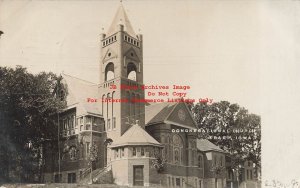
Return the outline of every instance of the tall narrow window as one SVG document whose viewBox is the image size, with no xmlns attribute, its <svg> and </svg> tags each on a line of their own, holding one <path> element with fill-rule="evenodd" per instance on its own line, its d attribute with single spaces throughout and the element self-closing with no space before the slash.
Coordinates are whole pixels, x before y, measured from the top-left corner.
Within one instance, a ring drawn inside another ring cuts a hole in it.
<svg viewBox="0 0 300 188">
<path fill-rule="evenodd" d="M 134 103 L 135 98 L 135 94 L 133 93 L 132 92 L 131 99 L 131 118 L 135 123 L 136 118 L 135 109 L 135 101 Z"/>
<path fill-rule="evenodd" d="M 75 147 L 73 147 L 75 146 L 71 147 L 69 153 L 71 161 L 72 160 L 76 160 L 76 154 L 77 152 Z"/>
<path fill-rule="evenodd" d="M 67 130 L 68 128 L 67 123 L 67 119 L 64 119 L 63 121 L 64 125 L 64 129 Z"/>
<path fill-rule="evenodd" d="M 140 112 L 140 102 L 136 102 L 134 105 L 135 105 L 135 113 L 136 117 L 135 118 L 139 120 L 140 120 L 140 115 L 141 117 Z M 140 98 L 139 94 L 136 94 L 136 99 L 139 101 L 140 99 Z"/>
<path fill-rule="evenodd" d="M 201 168 L 202 168 L 203 160 L 201 155 L 199 155 L 198 158 L 198 167 Z"/>
<path fill-rule="evenodd" d="M 118 148 L 116 151 L 116 155 L 118 159 L 119 157 L 119 153 L 120 149 Z"/>
<path fill-rule="evenodd" d="M 129 91 L 126 91 L 126 98 L 128 102 L 126 102 L 126 114 L 128 119 L 125 121 L 128 121 L 129 124 L 130 121 L 130 117 L 131 119 L 130 114 L 131 116 L 130 109 L 130 102 L 131 104 L 130 99 L 130 95 Z"/>
<path fill-rule="evenodd" d="M 118 150 L 117 149 L 112 151 L 114 151 L 114 159 L 118 158 L 117 157 Z"/>
<path fill-rule="evenodd" d="M 113 117 L 113 129 L 117 128 L 116 127 L 116 117 Z"/>
<path fill-rule="evenodd" d="M 136 156 L 136 147 L 133 147 L 133 156 Z"/>
<path fill-rule="evenodd" d="M 108 121 L 109 113 L 109 102 L 105 103 L 107 104 L 106 109 L 106 113 L 107 111 L 106 116 Z M 107 130 L 109 130 L 110 125 L 110 121 L 109 123 L 107 121 Z M 107 99 L 110 99 L 110 93 L 107 93 Z M 108 126 L 109 125 L 109 128 Z"/>
<path fill-rule="evenodd" d="M 181 186 L 181 183 L 180 178 L 176 178 L 176 186 Z"/>
<path fill-rule="evenodd" d="M 145 155 L 144 150 L 143 146 L 142 148 L 141 146 L 141 156 L 144 156 Z"/>
<path fill-rule="evenodd" d="M 216 167 L 217 163 L 217 158 L 218 157 L 214 156 L 214 164 Z"/>
<path fill-rule="evenodd" d="M 100 123 L 100 118 L 96 117 L 94 117 L 93 120 L 93 124 L 94 126 L 98 126 Z"/>
<path fill-rule="evenodd" d="M 175 164 L 181 164 L 182 162 L 182 158 L 181 156 L 183 152 L 182 153 L 183 144 L 182 140 L 179 135 L 175 134 L 173 137 L 173 160 Z"/>
<path fill-rule="evenodd" d="M 102 106 L 102 114 L 104 114 L 104 104 L 105 94 L 103 94 L 102 97 L 102 102 L 101 100 Z"/>
<path fill-rule="evenodd" d="M 114 102 L 113 102 L 115 91 L 113 91 L 112 94 L 112 102 L 110 103 L 112 103 L 111 107 L 111 111 L 112 123 L 112 128 L 114 128 Z"/>
<path fill-rule="evenodd" d="M 223 166 L 223 158 L 224 157 L 220 156 L 220 166 Z"/>
<path fill-rule="evenodd" d="M 71 126 L 73 130 L 76 126 L 76 119 L 74 115 L 72 115 L 71 118 Z"/>
<path fill-rule="evenodd" d="M 109 131 L 111 128 L 111 124 L 110 119 L 107 120 L 107 125 Z"/>
<path fill-rule="evenodd" d="M 249 180 L 249 170 L 245 171 L 247 172 L 247 180 Z"/>
<path fill-rule="evenodd" d="M 175 164 L 178 164 L 180 160 L 180 157 L 179 150 L 180 149 L 176 148 L 174 150 L 174 156 Z"/>
<path fill-rule="evenodd" d="M 89 156 L 90 152 L 90 142 L 86 142 L 86 156 Z"/>
<path fill-rule="evenodd" d="M 86 124 L 91 124 L 91 117 L 87 116 L 86 119 Z"/>
</svg>

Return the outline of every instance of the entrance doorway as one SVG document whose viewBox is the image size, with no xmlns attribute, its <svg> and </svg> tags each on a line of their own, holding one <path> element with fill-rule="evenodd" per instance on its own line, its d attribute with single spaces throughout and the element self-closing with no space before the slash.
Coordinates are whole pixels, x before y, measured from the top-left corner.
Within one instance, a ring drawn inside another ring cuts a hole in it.
<svg viewBox="0 0 300 188">
<path fill-rule="evenodd" d="M 144 186 L 144 176 L 143 172 L 144 166 L 142 165 L 138 165 L 140 166 L 133 166 L 133 185 L 136 186 Z"/>
<path fill-rule="evenodd" d="M 68 183 L 76 183 L 76 173 L 68 173 Z"/>
</svg>

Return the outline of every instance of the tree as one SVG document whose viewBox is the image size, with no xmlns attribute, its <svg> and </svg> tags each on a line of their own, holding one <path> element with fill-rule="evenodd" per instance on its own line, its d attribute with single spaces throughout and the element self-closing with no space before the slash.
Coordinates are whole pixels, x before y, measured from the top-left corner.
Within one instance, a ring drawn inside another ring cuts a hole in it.
<svg viewBox="0 0 300 188">
<path fill-rule="evenodd" d="M 163 172 L 165 169 L 165 167 L 167 160 L 164 158 L 159 154 L 155 153 L 154 156 L 155 154 L 155 158 L 156 159 L 152 160 L 152 165 L 157 171 L 159 173 Z"/>
<path fill-rule="evenodd" d="M 229 153 L 232 159 L 232 167 L 235 168 L 245 160 L 250 160 L 254 162 L 257 166 L 260 166 L 261 158 L 261 129 L 260 116 L 254 114 L 250 114 L 245 108 L 241 107 L 237 104 L 231 104 L 226 101 L 222 101 L 211 104 L 205 103 L 199 103 L 191 107 L 195 120 L 197 123 L 198 128 L 204 131 L 199 133 L 199 137 L 207 139 L 220 147 Z"/>
<path fill-rule="evenodd" d="M 33 177 L 38 173 L 42 158 L 41 150 L 43 141 L 52 138 L 57 137 L 57 125 L 53 116 L 66 106 L 65 101 L 55 95 L 60 77 L 52 73 L 42 72 L 36 75 L 29 73 L 24 67 L 18 66 L 14 69 L 5 67 L 0 67 L 0 122 L 1 126 L 0 131 L 0 151 L 1 155 L 0 160 L 0 181 L 33 181 Z M 9 176 L 8 172 L 13 175 Z M 64 89 L 62 86 L 60 89 Z"/>
</svg>

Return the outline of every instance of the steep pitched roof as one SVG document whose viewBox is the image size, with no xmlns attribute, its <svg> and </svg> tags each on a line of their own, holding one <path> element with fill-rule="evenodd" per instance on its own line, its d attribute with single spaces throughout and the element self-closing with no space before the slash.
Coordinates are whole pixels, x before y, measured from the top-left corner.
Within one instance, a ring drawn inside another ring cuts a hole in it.
<svg viewBox="0 0 300 188">
<path fill-rule="evenodd" d="M 67 101 L 67 105 L 68 107 L 77 105 L 76 106 L 82 110 L 82 113 L 88 113 L 100 115 L 101 113 L 100 108 L 101 104 L 100 102 L 96 102 L 92 103 L 91 102 L 87 102 L 87 98 L 91 98 L 98 99 L 98 85 L 91 82 L 80 79 L 66 74 L 62 74 L 63 80 L 63 81 L 67 86 L 68 92 Z"/>
<path fill-rule="evenodd" d="M 197 139 L 197 148 L 201 151 L 205 152 L 212 151 L 222 152 L 224 153 L 226 152 L 214 144 L 209 141 L 205 139 Z"/>
<path fill-rule="evenodd" d="M 170 103 L 166 102 L 164 103 L 155 103 L 145 107 L 145 124 L 151 124 L 155 123 L 164 122 L 164 121 L 172 111 L 175 107 L 178 104 L 176 103 Z"/>
<path fill-rule="evenodd" d="M 143 128 L 136 124 L 131 127 L 120 137 L 116 140 L 114 140 L 112 146 L 110 147 L 115 147 L 129 145 L 148 145 L 161 146 L 161 144 L 157 141 L 143 129 Z"/>
<path fill-rule="evenodd" d="M 107 36 L 109 36 L 117 32 L 118 30 L 118 25 L 120 24 L 124 25 L 124 31 L 128 34 L 133 37 L 136 37 L 136 35 L 132 27 L 127 15 L 123 6 L 122 3 L 121 3 L 114 18 L 112 23 L 111 24 L 110 28 L 108 29 Z"/>
<path fill-rule="evenodd" d="M 194 119 L 191 113 L 186 104 L 187 103 L 181 102 L 166 102 L 162 103 L 158 103 L 146 106 L 145 109 L 145 120 L 146 126 L 147 126 L 159 123 L 170 123 L 181 127 L 188 128 L 197 128 L 197 124 Z M 178 118 L 178 116 L 179 110 L 180 110 L 186 114 L 184 118 L 182 119 Z"/>
</svg>

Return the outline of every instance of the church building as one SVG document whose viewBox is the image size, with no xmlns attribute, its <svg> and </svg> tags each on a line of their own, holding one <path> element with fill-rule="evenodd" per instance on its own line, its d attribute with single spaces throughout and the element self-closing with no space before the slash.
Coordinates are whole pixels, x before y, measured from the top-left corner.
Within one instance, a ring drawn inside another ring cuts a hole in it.
<svg viewBox="0 0 300 188">
<path fill-rule="evenodd" d="M 175 131 L 179 130 L 192 130 L 198 128 L 186 103 L 180 102 L 153 103 L 133 102 L 132 99 L 140 100 L 145 99 L 145 94 L 142 88 L 144 75 L 143 56 L 143 35 L 135 33 L 122 4 L 121 4 L 107 32 L 101 34 L 101 40 L 100 44 L 101 52 L 99 68 L 100 72 L 100 83 L 92 83 L 63 73 L 61 83 L 67 92 L 58 91 L 60 97 L 66 98 L 67 108 L 57 115 L 59 126 L 59 135 L 55 145 L 51 142 L 46 142 L 44 149 L 45 160 L 44 169 L 44 182 L 81 183 L 113 183 L 118 185 L 135 186 L 144 186 L 159 185 L 168 187 L 223 188 L 226 184 L 226 174 L 215 174 L 212 169 L 217 166 L 225 167 L 225 152 L 218 147 L 206 140 L 197 139 L 197 133 L 192 131 Z M 129 102 L 115 102 L 116 99 L 123 99 Z M 130 87 L 121 89 L 122 84 Z"/>
</svg>

